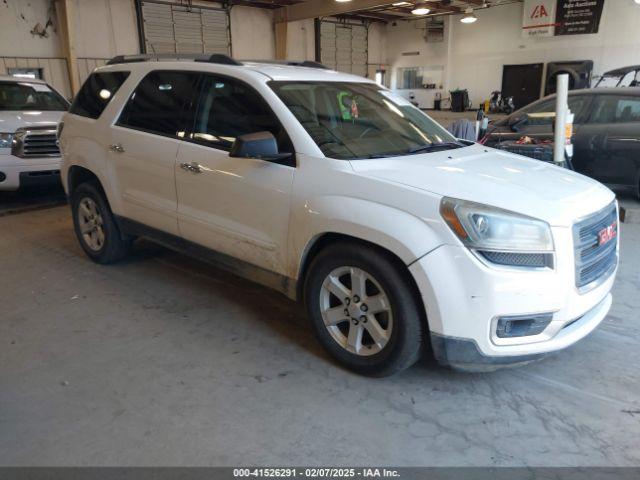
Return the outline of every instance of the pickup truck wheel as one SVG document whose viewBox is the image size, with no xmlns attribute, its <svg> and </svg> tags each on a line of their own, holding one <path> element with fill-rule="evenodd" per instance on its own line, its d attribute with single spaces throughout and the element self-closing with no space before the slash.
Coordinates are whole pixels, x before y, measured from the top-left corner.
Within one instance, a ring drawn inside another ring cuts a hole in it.
<svg viewBox="0 0 640 480">
<path fill-rule="evenodd" d="M 308 313 L 319 341 L 331 355 L 347 368 L 362 374 L 381 377 L 396 373 L 414 364 L 420 356 L 422 333 L 422 321 L 419 309 L 407 276 L 387 254 L 371 247 L 347 243 L 329 247 L 321 252 L 312 262 L 305 283 L 305 301 Z"/>
<path fill-rule="evenodd" d="M 116 223 L 107 201 L 102 192 L 93 182 L 80 184 L 72 193 L 72 213 L 76 235 L 85 253 L 94 261 L 101 264 L 109 264 L 121 259 L 126 255 L 131 244 L 130 240 L 122 235 Z"/>
</svg>

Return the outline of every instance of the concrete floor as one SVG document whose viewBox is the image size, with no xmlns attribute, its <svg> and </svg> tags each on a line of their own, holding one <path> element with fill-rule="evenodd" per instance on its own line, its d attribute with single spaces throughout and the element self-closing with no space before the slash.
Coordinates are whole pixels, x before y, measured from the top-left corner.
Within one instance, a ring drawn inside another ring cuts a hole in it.
<svg viewBox="0 0 640 480">
<path fill-rule="evenodd" d="M 440 368 L 427 360 L 394 378 L 370 379 L 351 374 L 334 365 L 316 343 L 298 307 L 278 294 L 148 243 L 139 245 L 131 259 L 116 266 L 100 267 L 85 258 L 74 238 L 67 206 L 0 217 L 0 257 L 3 267 L 0 289 L 0 465 L 333 465 L 530 465 L 537 466 L 640 465 L 640 360 L 638 312 L 640 308 L 640 225 L 623 225 L 622 260 L 612 312 L 595 333 L 574 347 L 530 366 L 487 374 L 461 374 Z"/>
</svg>

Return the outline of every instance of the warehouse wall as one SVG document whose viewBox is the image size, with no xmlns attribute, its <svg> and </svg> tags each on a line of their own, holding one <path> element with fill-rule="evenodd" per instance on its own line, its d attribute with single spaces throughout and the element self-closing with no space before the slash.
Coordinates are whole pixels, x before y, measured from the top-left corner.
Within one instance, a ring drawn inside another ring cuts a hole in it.
<svg viewBox="0 0 640 480">
<path fill-rule="evenodd" d="M 541 63 L 569 60 L 594 60 L 594 75 L 613 68 L 640 63 L 640 6 L 629 0 L 610 0 L 605 3 L 599 34 L 543 38 L 522 38 L 521 32 L 523 4 L 513 4 L 477 12 L 478 22 L 467 26 L 459 22 L 459 16 L 449 17 L 447 23 L 451 28 L 446 29 L 445 42 L 441 44 L 426 44 L 422 36 L 424 31 L 415 29 L 415 22 L 399 22 L 397 27 L 387 26 L 387 42 L 388 60 L 394 70 L 394 82 L 396 69 L 401 66 L 444 65 L 445 89 L 468 88 L 472 102 L 476 105 L 494 90 L 501 87 L 503 64 Z M 407 57 L 400 54 L 414 50 L 421 51 L 419 56 Z"/>
<path fill-rule="evenodd" d="M 74 0 L 75 4 L 76 34 L 77 40 L 76 53 L 79 58 L 109 58 L 120 54 L 139 53 L 139 47 L 135 8 L 132 0 Z"/>
<path fill-rule="evenodd" d="M 50 2 L 46 0 L 32 0 L 28 2 L 20 0 L 3 0 L 0 4 L 0 56 L 23 57 L 61 57 L 58 35 L 52 28 L 48 29 L 49 38 L 41 38 L 30 33 L 37 22 L 44 26 L 50 17 L 49 6 Z"/>
<path fill-rule="evenodd" d="M 5 74 L 8 68 L 17 67 L 27 67 L 42 68 L 45 79 L 64 95 L 70 97 L 71 91 L 63 45 L 58 30 L 58 23 L 50 0 L 4 0 L 0 5 L 0 74 Z M 76 23 L 76 51 L 78 58 L 79 80 L 83 81 L 91 70 L 104 63 L 107 59 L 119 54 L 139 52 L 133 3 L 129 0 L 74 0 Z M 44 27 L 50 19 L 52 25 L 47 28 L 47 36 L 43 37 L 29 33 L 37 23 Z"/>
<path fill-rule="evenodd" d="M 289 23 L 287 30 L 287 58 L 291 60 L 315 60 L 315 27 L 313 18 Z M 376 70 L 380 67 L 385 67 L 387 58 L 386 43 L 387 36 L 386 25 L 382 23 L 372 23 L 368 29 L 368 77 L 374 78 Z"/>
<path fill-rule="evenodd" d="M 386 60 L 387 56 L 386 45 L 386 38 L 387 34 L 386 29 L 386 25 L 381 23 L 373 23 L 369 26 L 368 33 L 368 77 L 374 79 L 377 68 L 386 68 Z"/>
<path fill-rule="evenodd" d="M 37 23 L 45 25 L 50 16 L 48 0 L 3 0 L 0 4 L 0 74 L 5 74 L 8 67 L 43 67 L 45 79 L 67 97 L 72 96 L 61 38 L 52 26 L 48 30 L 48 38 L 34 37 L 30 32 Z M 76 24 L 76 50 L 81 83 L 91 71 L 115 55 L 139 53 L 138 37 L 134 4 L 132 0 L 74 0 Z M 231 31 L 234 57 L 251 59 L 274 59 L 275 45 L 272 21 L 272 12 L 267 10 L 237 6 L 231 9 Z M 210 1 L 202 4 L 211 6 Z M 54 15 L 51 19 L 56 23 Z"/>
<path fill-rule="evenodd" d="M 5 74 L 9 67 L 37 67 L 43 69 L 45 79 L 67 97 L 72 96 L 62 41 L 57 30 L 57 22 L 52 0 L 1 0 L 0 5 L 0 74 Z M 139 48 L 135 9 L 133 0 L 73 0 L 75 15 L 76 53 L 78 57 L 79 81 L 83 81 L 93 69 L 115 55 L 139 53 Z M 272 11 L 235 5 L 230 12 L 233 56 L 240 59 L 275 59 L 275 40 Z M 288 58 L 295 60 L 315 60 L 315 42 L 314 21 L 310 19 L 291 23 L 287 32 Z M 386 63 L 387 54 L 385 48 L 386 28 L 384 24 L 372 24 L 369 29 L 369 75 L 373 76 L 377 67 Z M 50 19 L 53 24 L 47 28 L 47 37 L 30 34 L 36 23 L 45 26 Z M 212 6 L 211 2 L 193 0 L 193 4 Z"/>
<path fill-rule="evenodd" d="M 450 42 L 447 37 L 449 19 L 445 19 L 445 37 L 443 42 L 435 43 L 427 43 L 424 38 L 425 30 L 421 28 L 422 22 L 397 22 L 395 26 L 388 23 L 386 31 L 386 49 L 387 61 L 390 65 L 388 72 L 388 83 L 392 89 L 396 89 L 398 85 L 398 69 L 404 67 L 413 67 L 417 66 L 435 68 L 441 68 L 440 79 L 429 79 L 439 84 L 446 84 L 446 77 L 448 73 L 448 59 Z M 436 94 L 445 95 L 443 90 L 419 90 L 399 90 L 400 94 L 408 99 L 411 95 L 422 108 L 431 108 Z M 419 55 L 413 54 L 419 51 Z"/>
</svg>

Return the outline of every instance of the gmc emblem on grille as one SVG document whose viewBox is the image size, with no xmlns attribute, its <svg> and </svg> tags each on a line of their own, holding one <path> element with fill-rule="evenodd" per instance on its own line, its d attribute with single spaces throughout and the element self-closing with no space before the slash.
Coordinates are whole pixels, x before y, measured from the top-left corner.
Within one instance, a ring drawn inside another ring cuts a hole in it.
<svg viewBox="0 0 640 480">
<path fill-rule="evenodd" d="M 607 243 L 616 237 L 617 233 L 617 221 L 614 221 L 613 223 L 605 228 L 598 232 L 599 245 L 603 245 Z"/>
</svg>

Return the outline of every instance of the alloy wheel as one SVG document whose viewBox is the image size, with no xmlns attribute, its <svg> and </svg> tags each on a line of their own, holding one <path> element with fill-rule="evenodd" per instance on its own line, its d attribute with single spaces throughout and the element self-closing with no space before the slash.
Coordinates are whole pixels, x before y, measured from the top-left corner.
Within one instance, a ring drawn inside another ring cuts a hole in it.
<svg viewBox="0 0 640 480">
<path fill-rule="evenodd" d="M 78 221 L 80 232 L 87 247 L 96 252 L 100 251 L 103 247 L 105 242 L 105 234 L 103 224 L 103 218 L 95 201 L 89 197 L 85 197 L 80 200 L 78 208 Z"/>
<path fill-rule="evenodd" d="M 371 274 L 357 267 L 344 266 L 334 269 L 325 279 L 320 290 L 320 305 L 321 313 L 325 326 L 333 339 L 343 348 L 353 354 L 361 356 L 368 356 L 376 354 L 383 350 L 390 340 L 393 326 L 393 316 L 390 302 L 387 294 L 376 279 Z"/>
</svg>

